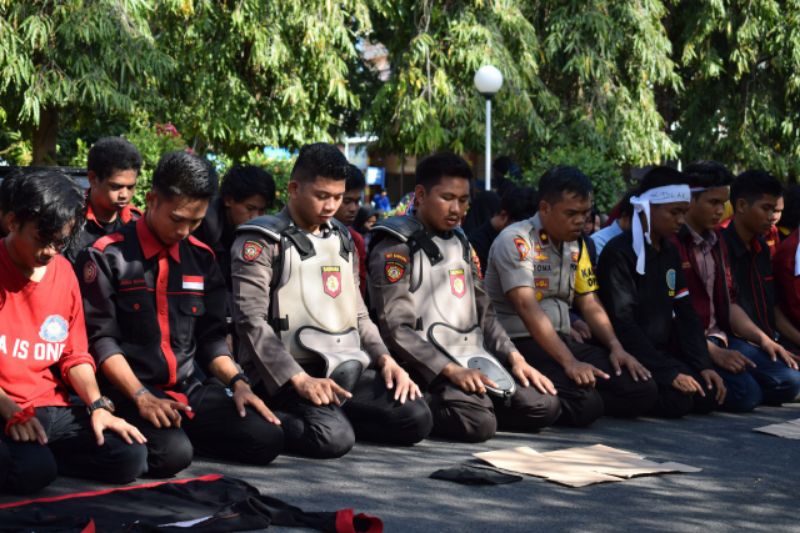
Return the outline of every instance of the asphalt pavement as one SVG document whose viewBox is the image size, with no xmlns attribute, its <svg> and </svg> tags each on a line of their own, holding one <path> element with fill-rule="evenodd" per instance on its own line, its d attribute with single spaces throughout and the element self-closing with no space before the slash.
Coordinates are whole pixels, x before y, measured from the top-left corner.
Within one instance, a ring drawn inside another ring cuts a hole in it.
<svg viewBox="0 0 800 533">
<path fill-rule="evenodd" d="M 429 439 L 411 448 L 395 448 L 359 443 L 347 456 L 334 460 L 313 460 L 283 455 L 265 469 L 197 459 L 179 478 L 218 473 L 243 479 L 268 494 L 312 512 L 350 508 L 382 518 L 387 532 L 638 532 L 649 531 L 694 532 L 763 531 L 767 532 L 800 531 L 800 442 L 751 431 L 755 427 L 800 418 L 800 403 L 779 408 L 763 407 L 748 415 L 717 414 L 674 420 L 647 419 L 631 420 L 602 419 L 588 429 L 552 428 L 536 434 L 501 433 L 483 444 L 460 444 Z M 528 445 L 540 452 L 598 443 L 633 451 L 653 460 L 682 462 L 703 469 L 701 473 L 652 476 L 576 489 L 529 477 L 518 483 L 494 486 L 467 486 L 428 478 L 435 470 L 468 461 L 475 452 Z M 39 495 L 48 496 L 94 488 L 98 485 L 62 477 Z M 1 497 L 0 502 L 11 501 L 10 497 Z"/>
</svg>

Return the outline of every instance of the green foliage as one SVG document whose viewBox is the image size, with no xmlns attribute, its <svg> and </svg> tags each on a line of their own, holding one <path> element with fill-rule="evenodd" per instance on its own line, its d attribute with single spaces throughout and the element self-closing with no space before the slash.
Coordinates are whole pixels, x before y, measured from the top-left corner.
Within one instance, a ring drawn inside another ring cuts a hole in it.
<svg viewBox="0 0 800 533">
<path fill-rule="evenodd" d="M 89 2 L 78 0 L 44 0 L 33 2 L 0 0 L 0 96 L 14 126 L 29 133 L 34 139 L 34 152 L 40 136 L 32 134 L 43 121 L 49 126 L 58 120 L 58 113 L 64 109 L 79 110 L 86 114 L 131 113 L 151 91 L 155 80 L 165 75 L 173 64 L 172 59 L 157 47 L 150 30 L 148 19 L 151 14 L 149 3 L 142 0 L 101 0 Z"/>
<path fill-rule="evenodd" d="M 617 164 L 606 157 L 601 152 L 582 146 L 566 146 L 548 150 L 542 149 L 529 163 L 529 170 L 524 175 L 526 183 L 533 186 L 537 185 L 540 177 L 545 171 L 554 166 L 573 166 L 582 170 L 591 180 L 594 187 L 594 201 L 601 212 L 608 212 L 620 199 L 626 190 L 628 185 L 623 177 Z"/>
<path fill-rule="evenodd" d="M 276 198 L 272 211 L 278 211 L 284 207 L 287 201 L 287 187 L 290 180 L 291 171 L 295 162 L 296 158 L 280 159 L 268 156 L 264 154 L 263 150 L 256 149 L 252 149 L 245 154 L 237 163 L 247 165 L 253 165 L 261 168 L 268 172 L 274 179 L 276 187 Z M 226 155 L 214 155 L 217 170 L 222 178 L 227 171 L 236 162 Z"/>
<path fill-rule="evenodd" d="M 143 151 L 163 149 L 152 125 L 171 121 L 183 135 L 178 145 L 218 155 L 220 162 L 258 158 L 263 146 L 297 147 L 307 142 L 330 141 L 356 131 L 376 134 L 378 151 L 404 156 L 421 155 L 440 149 L 481 153 L 484 139 L 484 102 L 473 86 L 474 71 L 490 62 L 502 71 L 506 83 L 493 101 L 493 153 L 509 153 L 533 174 L 549 162 L 575 161 L 604 185 L 597 187 L 600 205 L 619 190 L 621 169 L 679 159 L 716 158 L 736 168 L 760 166 L 795 181 L 800 173 L 800 0 L 703 0 L 585 0 L 577 3 L 554 0 L 307 0 L 165 0 L 157 3 L 144 0 L 0 0 L 0 157 L 15 164 L 41 158 L 41 144 L 58 144 L 55 163 L 77 161 L 99 135 L 139 135 Z M 366 43 L 382 43 L 387 49 L 392 74 L 384 83 L 359 54 Z"/>
</svg>

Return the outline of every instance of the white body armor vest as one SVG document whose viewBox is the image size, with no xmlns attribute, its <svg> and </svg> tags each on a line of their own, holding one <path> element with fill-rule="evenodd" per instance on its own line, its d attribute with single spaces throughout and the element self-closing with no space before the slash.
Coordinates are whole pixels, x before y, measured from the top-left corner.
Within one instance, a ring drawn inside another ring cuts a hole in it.
<svg viewBox="0 0 800 533">
<path fill-rule="evenodd" d="M 343 246 L 343 239 L 349 239 L 345 228 L 336 228 L 325 236 L 309 234 L 287 224 L 277 217 L 266 216 L 257 218 L 239 227 L 238 231 L 256 230 L 280 244 L 281 256 L 274 264 L 271 291 L 271 323 L 287 350 L 300 365 L 319 363 L 321 357 L 326 366 L 326 374 L 347 389 L 352 388 L 363 370 L 369 366 L 370 359 L 362 349 L 358 329 L 358 291 L 353 272 L 354 248 Z"/>
</svg>

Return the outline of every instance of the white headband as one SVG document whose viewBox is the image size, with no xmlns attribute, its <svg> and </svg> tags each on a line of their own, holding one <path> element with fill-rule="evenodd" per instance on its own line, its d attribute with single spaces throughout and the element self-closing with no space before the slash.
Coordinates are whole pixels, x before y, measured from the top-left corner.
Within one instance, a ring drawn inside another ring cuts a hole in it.
<svg viewBox="0 0 800 533">
<path fill-rule="evenodd" d="M 636 272 L 644 276 L 645 270 L 645 239 L 652 244 L 650 236 L 650 227 L 651 223 L 650 204 L 663 204 L 677 202 L 691 202 L 691 190 L 687 184 L 663 186 L 648 190 L 638 196 L 634 196 L 629 200 L 634 209 L 634 215 L 632 219 L 633 248 L 637 257 Z M 644 212 L 648 230 L 644 232 L 640 218 L 636 214 Z"/>
</svg>

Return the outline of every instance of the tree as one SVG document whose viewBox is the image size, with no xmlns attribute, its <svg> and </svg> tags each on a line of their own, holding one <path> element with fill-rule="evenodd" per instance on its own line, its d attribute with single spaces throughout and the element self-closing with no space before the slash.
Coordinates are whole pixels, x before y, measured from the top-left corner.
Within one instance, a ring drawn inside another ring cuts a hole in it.
<svg viewBox="0 0 800 533">
<path fill-rule="evenodd" d="M 193 147 L 201 151 L 210 146 L 237 159 L 252 148 L 268 145 L 295 148 L 309 141 L 332 140 L 341 130 L 344 112 L 361 106 L 359 96 L 348 85 L 348 76 L 359 62 L 356 46 L 360 35 L 369 28 L 369 12 L 363 0 L 332 2 L 325 0 L 294 1 L 290 0 L 242 0 L 238 1 L 160 2 L 153 15 L 153 30 L 161 50 L 180 65 L 161 84 L 162 92 L 169 96 L 158 113 L 173 121 Z"/>
<path fill-rule="evenodd" d="M 800 173 L 800 32 L 800 2 L 793 0 L 784 1 L 757 0 L 724 2 L 680 2 L 668 20 L 684 89 L 664 110 L 674 121 L 674 139 L 682 145 L 681 155 L 687 160 L 714 158 L 739 168 L 750 166 L 763 168 L 796 182 Z"/>
<path fill-rule="evenodd" d="M 32 163 L 37 164 L 54 162 L 61 115 L 67 110 L 73 113 L 97 116 L 132 113 L 149 95 L 155 80 L 165 75 L 172 68 L 173 61 L 156 47 L 148 26 L 149 2 L 142 0 L 99 0 L 91 2 L 79 0 L 51 0 L 25 1 L 0 0 L 0 94 L 12 129 L 17 129 L 32 142 Z"/>
<path fill-rule="evenodd" d="M 667 14 L 662 1 L 652 0 L 614 2 L 599 0 L 580 2 L 483 0 L 436 2 L 429 0 L 402 0 L 390 2 L 374 2 L 374 38 L 387 45 L 394 71 L 392 79 L 383 87 L 373 103 L 369 126 L 378 134 L 382 149 L 421 154 L 446 147 L 458 151 L 478 151 L 483 143 L 482 99 L 473 88 L 472 76 L 480 65 L 491 62 L 503 72 L 506 84 L 495 98 L 494 145 L 521 155 L 562 146 L 588 146 L 620 164 L 644 164 L 676 155 L 676 146 L 666 135 L 664 122 L 655 105 L 654 88 L 662 86 L 677 88 L 680 84 L 671 59 L 671 46 L 660 20 Z"/>
</svg>

